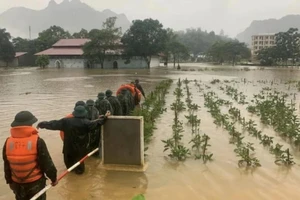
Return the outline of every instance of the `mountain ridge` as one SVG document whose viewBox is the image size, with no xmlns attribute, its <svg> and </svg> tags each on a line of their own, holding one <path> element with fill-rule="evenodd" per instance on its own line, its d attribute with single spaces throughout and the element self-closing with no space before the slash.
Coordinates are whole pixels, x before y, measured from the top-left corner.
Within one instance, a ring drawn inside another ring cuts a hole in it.
<svg viewBox="0 0 300 200">
<path fill-rule="evenodd" d="M 38 33 L 48 28 L 53 25 L 60 26 L 71 33 L 78 32 L 83 28 L 88 30 L 95 29 L 102 29 L 102 24 L 107 18 L 112 17 L 117 17 L 116 24 L 117 27 L 121 27 L 123 32 L 124 32 L 130 27 L 131 23 L 128 19 L 124 13 L 118 14 L 114 12 L 109 9 L 105 9 L 102 11 L 98 11 L 87 4 L 83 3 L 79 0 L 73 0 L 71 1 L 65 0 L 59 4 L 52 0 L 51 0 L 46 7 L 40 10 L 36 10 L 28 8 L 22 7 L 14 7 L 7 10 L 0 14 L 0 22 L 1 28 L 6 28 L 8 32 L 10 32 L 13 37 L 20 37 L 29 38 L 29 26 L 31 27 L 31 31 L 32 39 L 38 37 Z"/>
<path fill-rule="evenodd" d="M 248 44 L 251 44 L 251 36 L 256 34 L 265 33 L 275 33 L 287 31 L 290 28 L 298 28 L 300 31 L 300 15 L 298 14 L 294 14 L 292 15 L 287 15 L 282 17 L 278 19 L 273 18 L 262 20 L 255 20 L 251 22 L 250 26 L 246 28 L 243 32 L 239 33 L 236 37 L 239 41 L 244 42 Z"/>
</svg>

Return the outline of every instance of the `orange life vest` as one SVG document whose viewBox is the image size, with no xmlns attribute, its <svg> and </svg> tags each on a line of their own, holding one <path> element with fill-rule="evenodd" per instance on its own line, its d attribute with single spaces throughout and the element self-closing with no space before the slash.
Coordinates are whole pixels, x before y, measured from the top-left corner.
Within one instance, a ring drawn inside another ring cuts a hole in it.
<svg viewBox="0 0 300 200">
<path fill-rule="evenodd" d="M 62 142 L 64 139 L 64 132 L 62 131 L 60 131 L 60 135 Z M 74 117 L 73 114 L 70 114 L 65 117 L 66 118 L 73 118 Z"/>
<path fill-rule="evenodd" d="M 137 94 L 138 101 L 140 101 L 142 97 L 142 92 L 141 94 L 140 90 L 137 89 L 134 84 L 123 84 L 117 91 L 116 95 L 118 96 L 124 88 L 125 89 L 126 89 L 130 91 L 133 97 L 135 97 Z"/>
<path fill-rule="evenodd" d="M 20 126 L 18 127 L 11 128 L 11 137 L 8 138 L 6 142 L 6 153 L 7 159 L 9 163 L 12 174 L 12 180 L 17 183 L 30 183 L 40 179 L 44 175 L 39 168 L 37 160 L 37 147 L 38 133 L 36 129 L 30 126 Z"/>
</svg>

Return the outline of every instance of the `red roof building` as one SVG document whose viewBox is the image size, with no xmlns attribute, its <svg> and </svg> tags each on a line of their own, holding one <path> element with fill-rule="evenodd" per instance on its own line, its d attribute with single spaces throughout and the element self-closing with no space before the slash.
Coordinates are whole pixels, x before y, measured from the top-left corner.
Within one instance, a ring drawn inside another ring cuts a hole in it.
<svg viewBox="0 0 300 200">
<path fill-rule="evenodd" d="M 82 46 L 83 48 L 84 44 L 90 41 L 89 39 L 88 39 L 61 39 L 50 48 L 34 55 L 40 56 L 39 55 L 58 56 L 82 56 L 83 54 Z"/>
</svg>

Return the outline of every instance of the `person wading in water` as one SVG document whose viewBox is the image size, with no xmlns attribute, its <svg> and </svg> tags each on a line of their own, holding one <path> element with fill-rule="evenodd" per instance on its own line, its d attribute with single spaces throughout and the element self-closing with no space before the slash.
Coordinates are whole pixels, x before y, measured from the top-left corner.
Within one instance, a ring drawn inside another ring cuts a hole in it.
<svg viewBox="0 0 300 200">
<path fill-rule="evenodd" d="M 110 114 L 108 111 L 105 116 L 101 116 L 98 120 L 91 121 L 87 119 L 87 109 L 83 106 L 77 106 L 74 110 L 73 114 L 74 118 L 64 118 L 59 120 L 47 121 L 40 122 L 38 125 L 39 128 L 51 130 L 59 130 L 64 131 L 63 151 L 64 157 L 64 161 L 67 168 L 69 168 L 77 162 L 86 155 L 88 149 L 87 149 L 89 141 L 89 133 L 96 130 L 100 126 L 104 124 L 107 118 Z M 75 168 L 75 174 L 83 174 L 86 168 L 83 161 L 79 166 Z"/>
<path fill-rule="evenodd" d="M 12 122 L 10 131 L 11 135 L 6 141 L 3 148 L 4 171 L 6 182 L 14 192 L 16 200 L 28 200 L 45 187 L 46 183 L 46 175 L 52 182 L 52 186 L 57 185 L 57 170 L 48 151 L 46 144 L 38 135 L 38 130 L 31 126 L 39 120 L 29 111 L 20 111 L 15 117 L 14 121 Z M 37 199 L 40 200 L 46 200 L 46 193 L 45 193 Z"/>
<path fill-rule="evenodd" d="M 138 79 L 136 79 L 135 82 L 135 86 L 142 94 L 144 98 L 146 98 L 145 93 L 141 85 L 140 84 Z"/>
</svg>

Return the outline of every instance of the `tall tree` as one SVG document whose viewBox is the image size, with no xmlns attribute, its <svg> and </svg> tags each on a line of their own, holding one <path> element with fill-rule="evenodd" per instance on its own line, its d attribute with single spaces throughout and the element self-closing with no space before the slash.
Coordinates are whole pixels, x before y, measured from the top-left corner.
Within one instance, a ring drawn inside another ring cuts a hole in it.
<svg viewBox="0 0 300 200">
<path fill-rule="evenodd" d="M 13 39 L 12 38 L 12 42 L 16 52 L 27 52 L 32 55 L 36 53 L 37 52 L 36 45 L 36 41 L 38 40 L 31 40 L 25 39 L 18 37 Z"/>
<path fill-rule="evenodd" d="M 241 43 L 237 41 L 231 41 L 227 42 L 217 42 L 211 46 L 210 50 L 209 48 L 208 55 L 212 57 L 214 61 L 218 61 L 219 63 L 223 63 L 224 61 L 228 61 L 232 63 L 232 65 L 235 65 L 236 61 L 240 58 L 245 59 L 247 59 L 251 57 L 251 54 L 250 49 L 248 49 L 245 43 Z"/>
<path fill-rule="evenodd" d="M 135 20 L 130 28 L 124 35 L 121 40 L 124 45 L 125 49 L 125 54 L 129 59 L 134 56 L 140 56 L 144 59 L 147 64 L 148 68 L 150 68 L 151 57 L 160 53 L 164 51 L 166 45 L 167 39 L 167 31 L 163 29 L 163 25 L 157 20 L 149 19 L 143 20 Z"/>
<path fill-rule="evenodd" d="M 72 37 L 78 39 L 88 38 L 89 37 L 88 32 L 86 29 L 82 29 L 78 32 L 73 34 Z"/>
<path fill-rule="evenodd" d="M 13 61 L 13 60 L 15 57 L 15 51 L 13 45 L 10 41 L 11 37 L 10 33 L 6 32 L 6 29 L 0 29 L 0 60 L 6 62 L 6 66 L 10 65 L 9 64 L 9 62 Z"/>
<path fill-rule="evenodd" d="M 118 43 L 120 39 L 121 32 L 121 28 L 115 28 L 116 17 L 111 17 L 106 20 L 103 24 L 103 29 L 99 30 L 95 29 L 90 32 L 89 35 L 91 39 L 91 41 L 84 45 L 83 49 L 84 53 L 84 55 L 90 63 L 94 64 L 96 63 L 100 63 L 102 69 L 104 66 L 104 61 L 106 57 L 109 50 L 114 50 L 118 48 L 120 44 L 118 44 Z"/>
<path fill-rule="evenodd" d="M 279 53 L 278 57 L 279 56 L 281 60 L 287 64 L 288 59 L 291 58 L 294 65 L 297 58 L 299 58 L 300 51 L 299 46 L 300 39 L 300 35 L 297 28 L 291 28 L 286 32 L 280 32 L 275 35 L 276 39 L 276 46 Z"/>
<path fill-rule="evenodd" d="M 69 32 L 58 26 L 51 26 L 50 28 L 39 33 L 39 36 L 37 40 L 37 47 L 38 51 L 41 51 L 49 48 L 60 39 L 66 39 L 71 38 L 71 36 Z"/>
<path fill-rule="evenodd" d="M 165 64 L 168 65 L 169 59 L 172 53 L 171 54 L 172 43 L 176 42 L 177 40 L 177 36 L 172 29 L 167 28 L 166 30 L 167 32 L 167 38 L 165 47 L 163 52 L 165 61 Z M 175 68 L 175 63 L 174 66 Z"/>
<path fill-rule="evenodd" d="M 173 60 L 174 68 L 177 60 L 178 65 L 181 59 L 185 59 L 188 58 L 189 54 L 188 53 L 188 48 L 187 50 L 186 46 L 181 43 L 177 41 L 173 41 L 170 45 L 170 51 L 173 57 Z"/>
</svg>

